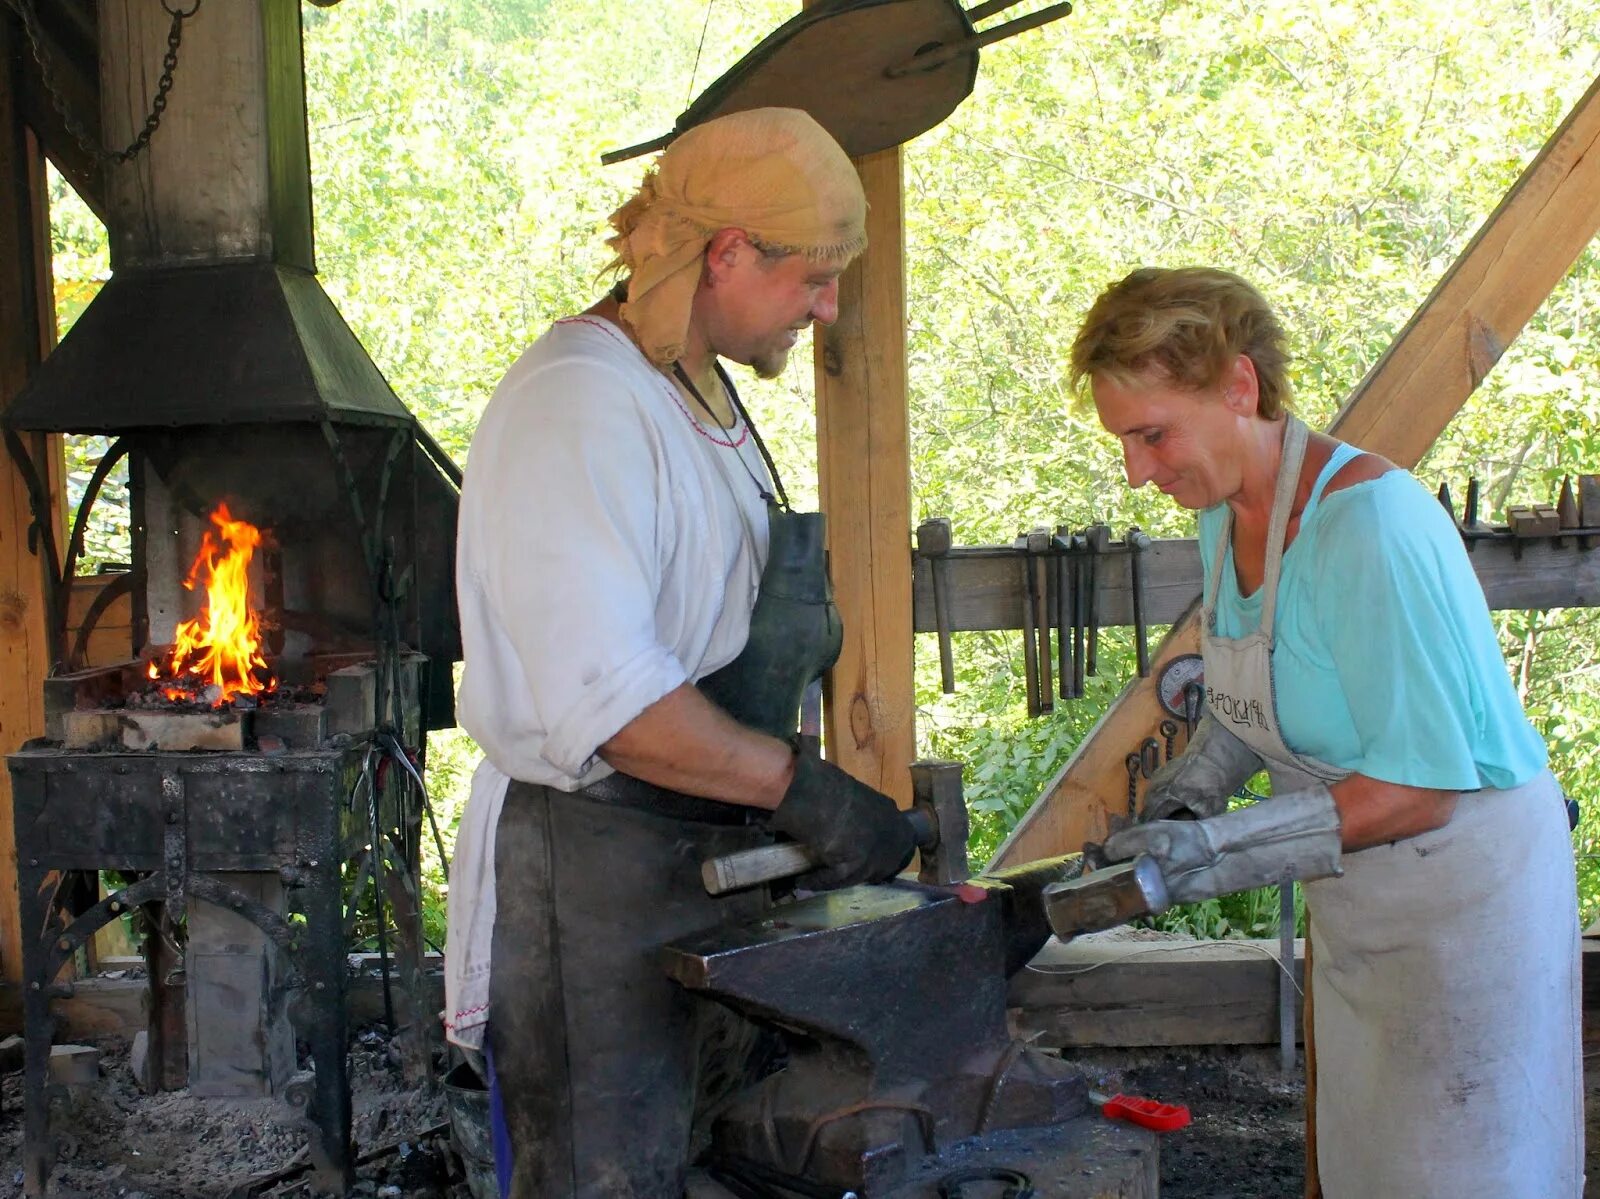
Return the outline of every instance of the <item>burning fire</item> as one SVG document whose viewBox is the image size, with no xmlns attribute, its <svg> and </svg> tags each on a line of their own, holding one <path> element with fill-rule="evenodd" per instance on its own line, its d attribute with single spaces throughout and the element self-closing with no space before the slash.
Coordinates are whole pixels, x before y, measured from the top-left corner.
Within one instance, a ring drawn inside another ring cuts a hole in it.
<svg viewBox="0 0 1600 1199">
<path fill-rule="evenodd" d="M 169 700 L 185 701 L 198 699 L 197 688 L 216 688 L 212 707 L 222 707 L 241 694 L 252 695 L 276 688 L 261 651 L 260 613 L 249 607 L 248 567 L 263 537 L 258 527 L 233 518 L 224 502 L 209 517 L 216 530 L 207 530 L 183 586 L 189 590 L 202 586 L 206 596 L 198 616 L 177 626 L 173 651 L 164 666 L 152 660 L 147 673 L 152 680 L 178 680 L 186 685 L 163 685 L 162 690 Z"/>
</svg>

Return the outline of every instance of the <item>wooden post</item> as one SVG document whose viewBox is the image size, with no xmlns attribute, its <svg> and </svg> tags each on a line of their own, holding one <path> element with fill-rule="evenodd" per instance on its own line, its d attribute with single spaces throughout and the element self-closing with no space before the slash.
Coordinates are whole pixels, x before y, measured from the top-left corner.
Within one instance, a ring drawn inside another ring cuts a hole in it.
<svg viewBox="0 0 1600 1199">
<path fill-rule="evenodd" d="M 1347 403 L 1328 431 L 1409 468 L 1415 465 L 1600 229 L 1600 82 L 1595 81 Z M 1134 679 L 1112 705 L 998 851 L 990 870 L 1073 851 L 1106 835 L 1110 815 L 1126 808 L 1125 755 L 1154 731 L 1162 716 L 1153 687 L 1163 664 L 1179 654 L 1198 652 L 1197 612 L 1193 608 L 1174 627 L 1154 657 L 1151 679 Z"/>
<path fill-rule="evenodd" d="M 817 431 L 821 505 L 828 518 L 830 567 L 844 627 L 843 653 L 824 685 L 828 758 L 908 807 L 913 799 L 909 767 L 915 755 L 910 495 L 901 152 L 895 147 L 856 160 L 869 203 L 869 250 L 841 277 L 838 322 L 818 335 L 816 346 Z"/>
<path fill-rule="evenodd" d="M 23 123 L 20 104 L 22 56 L 28 53 L 26 37 L 8 10 L 0 15 L 0 409 L 10 402 L 54 343 L 54 330 L 45 163 L 38 143 Z M 24 479 L 7 454 L 0 451 L 0 757 L 17 749 L 26 741 L 43 733 L 43 683 L 49 664 L 46 650 L 44 577 L 41 559 L 29 548 L 30 504 Z M 0 767 L 0 967 L 7 981 L 20 983 L 22 934 L 9 774 Z M 58 439 L 28 438 L 36 462 L 47 463 L 59 454 Z M 46 466 L 49 479 L 59 489 L 60 469 Z"/>
</svg>

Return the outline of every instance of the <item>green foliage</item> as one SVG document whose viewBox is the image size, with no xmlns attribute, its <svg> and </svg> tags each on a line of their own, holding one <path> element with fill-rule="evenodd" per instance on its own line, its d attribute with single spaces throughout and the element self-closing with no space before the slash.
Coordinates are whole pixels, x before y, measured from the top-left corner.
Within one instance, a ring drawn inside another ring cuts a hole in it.
<svg viewBox="0 0 1600 1199">
<path fill-rule="evenodd" d="M 1158 496 L 1126 489 L 1116 446 L 1066 388 L 1066 363 L 1077 320 L 1100 288 L 1139 264 L 1213 263 L 1244 273 L 1277 305 L 1293 338 L 1299 409 L 1324 423 L 1376 361 L 1594 76 L 1600 0 L 1517 0 L 1490 10 L 1432 0 L 1240 0 L 1225 6 L 1134 0 L 1081 6 L 1069 19 L 984 51 L 976 92 L 950 119 L 906 148 L 905 189 L 914 520 L 949 515 L 959 544 L 1006 541 L 1033 524 L 1136 523 L 1159 536 L 1189 535 L 1193 519 Z M 304 12 L 319 260 L 323 282 L 398 393 L 460 461 L 497 378 L 552 319 L 589 304 L 601 289 L 603 219 L 640 177 L 642 161 L 602 169 L 598 153 L 665 132 L 691 95 L 798 8 L 797 0 L 669 0 L 650 5 L 596 4 L 590 0 L 368 0 Z M 1590 248 L 1420 466 L 1429 487 L 1448 480 L 1458 499 L 1469 474 L 1483 479 L 1489 517 L 1509 503 L 1551 499 L 1563 473 L 1600 470 L 1599 256 Z M 918 641 L 919 750 L 967 762 L 975 857 L 982 861 L 1064 763 L 1132 671 L 1125 636 L 1109 634 L 1088 698 L 1040 721 L 1023 714 L 1019 637 L 971 634 L 957 638 L 957 694 L 941 695 L 932 640 Z M 1576 839 L 1586 921 L 1600 914 L 1600 705 L 1596 617 L 1588 612 L 1500 613 L 1499 633 L 1527 705 L 1569 790 L 1591 800 Z M 746 388 L 796 498 L 816 496 L 810 374 L 803 345 L 785 379 Z M 429 772 L 450 838 L 476 753 L 460 734 L 433 740 Z M 1276 925 L 1276 900 L 1258 895 L 1186 914 L 1193 927 L 1227 933 Z M 79 224 L 58 231 L 58 278 L 93 239 Z"/>
</svg>

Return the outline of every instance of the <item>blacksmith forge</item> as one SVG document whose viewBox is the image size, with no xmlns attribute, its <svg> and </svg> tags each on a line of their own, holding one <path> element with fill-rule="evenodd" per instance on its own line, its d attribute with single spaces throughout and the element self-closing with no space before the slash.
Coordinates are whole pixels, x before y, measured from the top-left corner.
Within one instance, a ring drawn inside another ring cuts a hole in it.
<svg viewBox="0 0 1600 1199">
<path fill-rule="evenodd" d="M 52 1165 L 46 1073 L 52 1032 L 50 999 L 72 992 L 66 969 L 97 928 L 133 909 L 147 916 L 152 1086 L 211 1095 L 281 1095 L 307 1114 L 316 1187 L 342 1195 L 352 1175 L 344 1009 L 348 913 L 341 892 L 370 897 L 384 958 L 394 936 L 397 1011 L 408 1075 L 428 1077 L 433 1014 L 420 1005 L 421 750 L 426 730 L 453 724 L 451 664 L 460 658 L 453 591 L 456 472 L 386 383 L 315 279 L 299 6 L 296 0 L 233 0 L 205 5 L 184 23 L 179 84 L 146 153 L 107 168 L 113 276 L 5 415 L 7 446 L 33 484 L 36 540 L 51 583 L 53 677 L 46 687 L 47 737 L 11 757 L 24 930 L 27 1194 L 43 1195 Z M 237 521 L 260 534 L 237 582 L 260 643 L 239 692 L 177 670 L 171 645 L 207 610 L 194 579 Z M 159 62 L 171 21 L 160 4 L 101 6 L 103 129 L 107 142 L 126 144 L 142 123 L 156 84 L 143 59 Z M 110 469 L 127 464 L 132 530 L 131 563 L 74 631 L 66 609 L 89 511 Z M 111 441 L 63 547 L 49 517 L 45 462 L 29 453 L 50 433 L 101 434 Z M 106 603 L 132 600 L 131 660 L 85 669 L 83 650 Z M 88 905 L 71 900 L 78 872 L 118 871 L 123 884 Z"/>
</svg>

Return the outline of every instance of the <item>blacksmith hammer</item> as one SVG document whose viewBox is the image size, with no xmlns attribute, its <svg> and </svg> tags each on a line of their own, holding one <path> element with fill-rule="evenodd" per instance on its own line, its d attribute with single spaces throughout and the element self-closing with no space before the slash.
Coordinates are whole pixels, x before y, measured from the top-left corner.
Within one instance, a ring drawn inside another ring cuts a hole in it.
<svg viewBox="0 0 1600 1199">
<path fill-rule="evenodd" d="M 1170 906 L 1170 898 L 1158 863 L 1149 854 L 1141 854 L 1130 861 L 1086 871 L 1076 877 L 1049 884 L 1043 890 L 1042 896 L 1050 928 L 1061 941 L 1066 942 L 1081 934 L 1117 927 L 1141 916 L 1161 914 Z M 1085 858 L 1092 856 L 1090 846 L 1085 846 Z"/>
<path fill-rule="evenodd" d="M 1083 606 L 1085 614 L 1086 638 L 1083 669 L 1090 675 L 1098 675 L 1098 641 L 1100 618 L 1099 595 L 1103 583 L 1098 567 L 1098 561 L 1110 552 L 1110 528 L 1103 524 L 1095 524 L 1088 527 L 1083 534 L 1087 556 L 1084 563 Z"/>
<path fill-rule="evenodd" d="M 1058 667 L 1057 671 L 1058 695 L 1063 700 L 1079 698 L 1076 682 L 1076 658 L 1074 644 L 1076 620 L 1076 572 L 1074 538 L 1067 526 L 1059 526 L 1051 541 L 1054 552 L 1052 564 L 1055 599 L 1055 617 Z"/>
<path fill-rule="evenodd" d="M 1040 526 L 1030 530 L 1025 539 L 1028 594 L 1023 602 L 1030 606 L 1036 644 L 1036 694 L 1030 698 L 1030 715 L 1053 712 L 1053 668 L 1051 644 L 1052 622 L 1050 618 L 1050 576 L 1052 537 L 1048 528 Z"/>
<path fill-rule="evenodd" d="M 1130 587 L 1135 634 L 1137 671 L 1140 678 L 1148 677 L 1150 673 L 1148 631 L 1145 615 L 1145 590 L 1142 557 L 1152 546 L 1151 538 L 1135 525 L 1127 531 L 1125 542 L 1129 558 Z"/>
<path fill-rule="evenodd" d="M 955 689 L 951 632 L 951 618 L 945 560 L 952 547 L 952 530 L 949 518 L 938 517 L 923 521 L 916 530 L 916 554 L 928 561 L 933 598 L 943 694 L 952 694 Z"/>
<path fill-rule="evenodd" d="M 1013 544 L 1021 567 L 1022 631 L 1027 714 L 1031 717 L 1039 716 L 1042 710 L 1041 689 L 1041 672 L 1036 635 L 1036 622 L 1038 614 L 1035 602 L 1035 579 L 1028 533 L 1018 534 Z"/>
<path fill-rule="evenodd" d="M 969 825 L 961 781 L 961 763 L 931 760 L 912 764 L 914 804 L 905 814 L 917 843 L 920 861 L 917 881 L 931 885 L 944 885 L 964 881 L 969 875 L 966 852 Z M 820 864 L 812 849 L 801 843 L 785 842 L 708 859 L 702 863 L 702 879 L 708 894 L 719 895 L 806 873 Z"/>
</svg>

